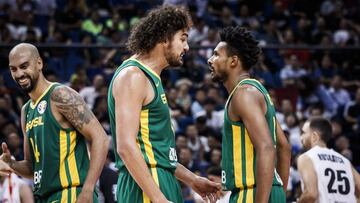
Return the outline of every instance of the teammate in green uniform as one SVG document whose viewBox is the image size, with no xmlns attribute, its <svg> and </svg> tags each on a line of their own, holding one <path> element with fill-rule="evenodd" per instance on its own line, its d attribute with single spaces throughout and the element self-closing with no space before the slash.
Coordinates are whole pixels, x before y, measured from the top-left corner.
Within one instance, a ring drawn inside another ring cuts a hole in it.
<svg viewBox="0 0 360 203">
<path fill-rule="evenodd" d="M 225 109 L 223 138 L 222 141 L 222 179 L 223 189 L 232 191 L 230 202 L 263 203 L 267 202 L 276 203 L 280 203 L 285 202 L 285 190 L 288 178 L 290 159 L 290 147 L 276 119 L 274 107 L 267 91 L 259 81 L 250 78 L 249 71 L 257 62 L 260 49 L 257 42 L 246 29 L 239 27 L 226 27 L 220 33 L 221 40 L 216 47 L 212 56 L 208 61 L 213 80 L 223 83 L 229 94 Z"/>
<path fill-rule="evenodd" d="M 187 11 L 173 6 L 163 6 L 153 10 L 134 27 L 129 38 L 127 45 L 134 55 L 123 63 L 117 70 L 110 84 L 108 96 L 108 106 L 115 152 L 116 156 L 116 165 L 120 172 L 117 190 L 117 201 L 123 203 L 127 202 L 136 203 L 160 203 L 169 202 L 182 203 L 181 189 L 177 180 L 178 179 L 190 186 L 204 198 L 215 200 L 215 193 L 221 189 L 221 185 L 210 181 L 194 174 L 178 163 L 175 148 L 175 137 L 170 120 L 169 108 L 160 77 L 161 71 L 168 66 L 179 66 L 183 64 L 183 56 L 189 49 L 187 42 L 188 32 L 192 22 Z"/>
<path fill-rule="evenodd" d="M 9 66 L 12 77 L 21 88 L 25 92 L 32 98 L 23 106 L 21 114 L 21 124 L 24 135 L 24 161 L 11 161 L 11 156 L 6 144 L 2 144 L 3 153 L 0 158 L 10 166 L 18 175 L 34 179 L 34 196 L 36 202 L 97 202 L 97 198 L 94 192 L 94 187 L 103 167 L 107 152 L 108 144 L 105 131 L 78 93 L 68 87 L 55 83 L 51 83 L 44 78 L 42 71 L 43 63 L 36 47 L 30 44 L 22 43 L 14 47 L 9 54 Z M 86 140 L 90 143 L 90 160 L 89 159 L 86 144 Z"/>
</svg>

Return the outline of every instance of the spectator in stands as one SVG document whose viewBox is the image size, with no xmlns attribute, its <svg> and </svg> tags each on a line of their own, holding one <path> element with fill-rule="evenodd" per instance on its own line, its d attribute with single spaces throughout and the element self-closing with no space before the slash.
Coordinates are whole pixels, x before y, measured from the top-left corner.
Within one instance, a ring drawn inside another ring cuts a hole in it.
<svg viewBox="0 0 360 203">
<path fill-rule="evenodd" d="M 199 160 L 202 159 L 203 153 L 205 149 L 205 148 L 204 144 L 207 143 L 207 138 L 203 137 L 200 137 L 197 130 L 195 125 L 193 124 L 189 124 L 186 128 L 185 134 L 187 138 L 188 142 L 187 144 L 188 148 L 192 151 L 192 155 L 193 159 Z"/>
<path fill-rule="evenodd" d="M 344 113 L 344 117 L 347 122 L 351 125 L 353 130 L 355 131 L 359 131 L 360 129 L 360 88 L 358 88 L 356 92 L 355 99 L 350 103 L 349 103 L 345 109 Z"/>
<path fill-rule="evenodd" d="M 180 149 L 185 148 L 187 148 L 188 144 L 188 139 L 185 135 L 181 134 L 178 134 L 176 138 L 176 150 L 178 155 L 180 153 Z"/>
<path fill-rule="evenodd" d="M 200 112 L 204 110 L 204 105 L 206 98 L 206 93 L 204 89 L 197 89 L 195 95 L 195 100 L 192 102 L 191 107 L 191 112 L 193 116 L 193 117 L 199 113 Z"/>
<path fill-rule="evenodd" d="M 188 115 L 190 114 L 191 100 L 191 98 L 189 92 L 191 85 L 192 87 L 192 82 L 189 80 L 184 78 L 179 80 L 178 80 L 175 85 L 177 89 L 178 93 L 177 100 L 177 104 L 181 106 L 184 112 Z"/>
<path fill-rule="evenodd" d="M 206 24 L 202 18 L 195 18 L 194 21 L 194 26 L 191 28 L 190 28 L 188 41 L 189 39 L 189 44 L 195 44 L 199 45 L 203 40 L 205 40 L 208 34 L 209 28 L 208 24 L 207 26 Z"/>
<path fill-rule="evenodd" d="M 215 130 L 220 130 L 223 124 L 223 118 L 222 111 L 217 111 L 215 110 L 216 106 L 216 102 L 215 100 L 211 98 L 207 98 L 204 103 L 204 110 L 199 112 L 195 115 L 195 118 L 197 118 L 201 116 L 204 116 L 206 119 L 206 125 L 211 128 Z"/>
<path fill-rule="evenodd" d="M 79 34 L 81 27 L 81 21 L 82 19 L 85 15 L 87 11 L 87 7 L 83 0 L 77 1 L 79 0 L 69 0 L 65 6 L 63 10 L 57 10 L 54 17 L 56 24 L 56 28 L 65 33 L 73 40 L 71 41 L 79 41 Z"/>
<path fill-rule="evenodd" d="M 298 58 L 296 55 L 292 55 L 288 57 L 285 59 L 286 64 L 282 69 L 280 73 L 280 77 L 282 81 L 284 86 L 287 86 L 294 85 L 296 81 L 296 79 L 306 75 L 307 73 L 305 69 L 301 67 L 301 65 L 299 61 L 298 62 Z"/>
<path fill-rule="evenodd" d="M 96 10 L 90 13 L 89 12 L 90 18 L 88 18 L 84 19 L 81 26 L 82 30 L 92 34 L 94 36 L 98 36 L 102 31 L 104 26 L 103 25 L 100 21 L 100 17 L 96 9 L 93 10 Z"/>
<path fill-rule="evenodd" d="M 333 99 L 336 104 L 337 112 L 341 114 L 342 114 L 343 111 L 346 104 L 348 104 L 351 100 L 349 92 L 345 89 L 343 87 L 343 81 L 342 76 L 338 75 L 336 75 L 332 78 L 330 87 L 327 89 L 328 93 Z"/>
<path fill-rule="evenodd" d="M 316 27 L 315 25 L 314 29 L 311 34 L 312 39 L 312 43 L 315 44 L 320 43 L 323 37 L 324 36 L 330 36 L 331 34 L 331 32 L 327 29 L 326 24 L 326 22 L 324 18 L 320 16 L 319 15 L 316 19 Z"/>
<path fill-rule="evenodd" d="M 93 81 L 91 86 L 88 86 L 81 89 L 79 93 L 81 97 L 82 97 L 89 107 L 91 109 L 93 109 L 95 101 L 95 100 L 98 96 L 102 87 L 106 84 L 105 83 L 103 75 L 99 74 L 94 76 Z"/>
<path fill-rule="evenodd" d="M 302 146 L 300 136 L 300 132 L 299 121 L 295 113 L 290 113 L 286 115 L 285 116 L 285 125 L 281 127 L 284 131 L 288 131 L 290 135 L 289 140 L 289 141 L 292 146 L 293 150 L 297 152 L 302 149 Z"/>
<path fill-rule="evenodd" d="M 183 147 L 185 148 L 180 148 L 178 156 L 179 160 L 180 165 L 181 164 L 191 171 L 197 173 L 195 172 L 199 172 L 200 168 L 199 167 L 198 161 L 197 159 L 193 159 L 193 157 L 191 149 L 187 147 Z"/>
<path fill-rule="evenodd" d="M 349 140 L 348 138 L 344 136 L 341 136 L 337 138 L 335 142 L 335 150 L 345 157 L 349 160 L 352 161 L 353 155 L 351 150 L 350 149 L 350 145 Z"/>
<path fill-rule="evenodd" d="M 56 0 L 35 0 L 35 14 L 39 16 L 44 16 L 49 17 L 54 15 L 57 8 L 57 4 Z"/>
<path fill-rule="evenodd" d="M 111 18 L 106 20 L 105 25 L 112 30 L 116 31 L 123 32 L 127 31 L 128 27 L 128 22 L 124 19 L 123 18 L 120 13 L 115 10 L 112 14 L 111 16 L 112 16 Z"/>
</svg>

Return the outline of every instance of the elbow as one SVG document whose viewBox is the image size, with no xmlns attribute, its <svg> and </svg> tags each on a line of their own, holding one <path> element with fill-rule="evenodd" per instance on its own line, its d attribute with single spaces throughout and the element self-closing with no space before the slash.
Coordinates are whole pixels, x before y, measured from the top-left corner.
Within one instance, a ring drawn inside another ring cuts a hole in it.
<svg viewBox="0 0 360 203">
<path fill-rule="evenodd" d="M 317 199 L 318 195 L 316 193 L 312 192 L 310 193 L 308 193 L 308 198 L 307 198 L 309 203 L 315 203 Z"/>
<path fill-rule="evenodd" d="M 131 149 L 131 144 L 125 142 L 121 142 L 117 144 L 117 152 L 121 159 L 126 160 L 127 156 L 130 155 L 132 150 Z"/>
<path fill-rule="evenodd" d="M 94 140 L 92 144 L 95 144 L 96 146 L 100 146 L 102 151 L 105 153 L 103 154 L 107 154 L 108 150 L 109 150 L 110 140 L 108 136 L 107 136 L 105 132 L 104 131 L 104 135 L 103 136 L 99 136 L 95 139 L 92 140 Z"/>
<path fill-rule="evenodd" d="M 107 135 L 103 140 L 103 144 L 101 145 L 103 145 L 103 149 L 106 150 L 108 150 L 110 145 L 110 140 Z"/>
<path fill-rule="evenodd" d="M 259 154 L 260 156 L 260 154 L 269 158 L 270 158 L 274 159 L 276 154 L 276 150 L 274 146 L 271 144 L 262 144 L 264 145 L 260 146 L 258 150 L 257 150 Z"/>
</svg>

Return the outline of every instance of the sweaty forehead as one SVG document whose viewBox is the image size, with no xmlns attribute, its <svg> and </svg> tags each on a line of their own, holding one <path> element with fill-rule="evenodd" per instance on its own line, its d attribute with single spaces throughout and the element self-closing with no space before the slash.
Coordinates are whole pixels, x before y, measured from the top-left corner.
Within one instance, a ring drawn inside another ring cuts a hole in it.
<svg viewBox="0 0 360 203">
<path fill-rule="evenodd" d="M 302 129 L 304 132 L 309 130 L 310 128 L 310 122 L 308 121 L 306 121 L 303 125 Z"/>
<path fill-rule="evenodd" d="M 23 63 L 30 60 L 32 55 L 30 51 L 26 50 L 22 50 L 24 51 L 15 51 L 9 54 L 9 65 L 13 65 L 15 66 Z"/>
<path fill-rule="evenodd" d="M 223 52 L 227 50 L 226 49 L 227 43 L 222 41 L 221 42 L 220 41 L 214 50 L 215 51 L 219 52 Z"/>
<path fill-rule="evenodd" d="M 182 37 L 182 36 L 186 36 L 187 38 L 188 34 L 188 30 L 186 29 L 181 29 L 183 30 L 178 30 L 175 34 L 175 36 Z"/>
</svg>

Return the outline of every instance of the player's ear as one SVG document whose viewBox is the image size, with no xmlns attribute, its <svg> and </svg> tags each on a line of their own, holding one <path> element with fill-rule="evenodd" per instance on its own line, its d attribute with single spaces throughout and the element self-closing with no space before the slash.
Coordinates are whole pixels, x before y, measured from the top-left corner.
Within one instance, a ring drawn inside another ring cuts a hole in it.
<svg viewBox="0 0 360 203">
<path fill-rule="evenodd" d="M 319 133 L 316 131 L 312 131 L 311 136 L 311 138 L 313 142 L 318 142 L 316 141 L 320 140 L 320 138 L 321 138 Z"/>
<path fill-rule="evenodd" d="M 41 57 L 39 57 L 41 56 L 37 57 L 36 61 L 36 65 L 38 68 L 40 72 L 43 68 L 43 61 Z"/>
<path fill-rule="evenodd" d="M 240 64 L 240 59 L 237 55 L 233 55 L 232 57 L 231 55 L 231 66 L 237 66 L 238 64 L 239 62 Z"/>
</svg>

